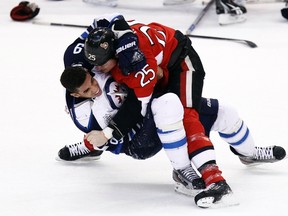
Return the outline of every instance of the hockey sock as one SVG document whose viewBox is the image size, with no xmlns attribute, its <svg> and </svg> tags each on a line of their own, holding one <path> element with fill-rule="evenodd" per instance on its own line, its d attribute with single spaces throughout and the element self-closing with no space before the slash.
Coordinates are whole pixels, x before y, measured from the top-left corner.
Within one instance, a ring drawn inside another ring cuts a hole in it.
<svg viewBox="0 0 288 216">
<path fill-rule="evenodd" d="M 157 131 L 159 137 L 162 143 L 164 149 L 170 161 L 173 168 L 177 170 L 185 168 L 191 165 L 191 163 L 188 156 L 187 148 L 187 144 L 185 131 L 183 125 L 181 126 L 177 129 L 168 131 L 162 130 L 158 128 Z"/>
<path fill-rule="evenodd" d="M 236 132 L 224 133 L 219 132 L 220 137 L 232 147 L 240 154 L 246 156 L 252 156 L 255 149 L 255 144 L 253 139 L 248 128 L 245 123 L 241 120 L 236 124 L 238 124 Z"/>
<path fill-rule="evenodd" d="M 187 145 L 187 141 L 182 119 L 183 119 L 183 107 L 177 95 L 171 93 L 167 93 L 158 98 L 153 99 L 151 107 L 155 123 L 157 128 L 157 132 L 160 139 L 162 143 L 164 149 L 170 161 L 173 168 L 177 170 L 185 168 L 192 165 L 188 156 Z"/>
<path fill-rule="evenodd" d="M 186 133 L 188 146 L 188 150 L 189 158 L 190 158 L 197 169 L 203 165 L 210 161 L 214 161 L 215 163 L 216 158 L 214 148 L 212 143 L 208 137 L 205 134 L 203 125 L 201 124 L 199 120 L 198 114 L 195 109 L 188 108 L 184 108 L 184 119 L 183 121 Z"/>
<path fill-rule="evenodd" d="M 199 170 L 202 176 L 202 178 L 205 182 L 207 188 L 210 184 L 217 182 L 224 180 L 226 180 L 222 177 L 222 173 L 219 169 L 217 165 L 213 163 L 208 163 L 210 164 L 206 164 L 201 167 L 200 168 Z"/>
<path fill-rule="evenodd" d="M 233 107 L 219 102 L 219 107 L 218 111 L 217 118 L 210 130 L 217 131 L 222 139 L 226 142 L 239 154 L 246 156 L 252 156 L 255 149 L 255 144 L 252 136 L 247 126 L 244 122 L 239 116 L 237 110 Z"/>
</svg>

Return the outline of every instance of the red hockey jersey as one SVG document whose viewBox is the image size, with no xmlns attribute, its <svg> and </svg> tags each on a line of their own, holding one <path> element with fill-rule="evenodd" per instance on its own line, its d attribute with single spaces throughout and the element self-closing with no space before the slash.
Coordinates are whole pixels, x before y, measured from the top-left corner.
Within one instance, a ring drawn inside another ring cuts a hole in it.
<svg viewBox="0 0 288 216">
<path fill-rule="evenodd" d="M 135 93 L 138 98 L 143 98 L 151 96 L 155 89 L 161 88 L 167 85 L 169 74 L 168 75 L 167 65 L 170 59 L 172 53 L 176 47 L 178 43 L 174 36 L 175 30 L 169 27 L 156 23 L 151 23 L 147 25 L 131 21 L 129 23 L 134 32 L 138 36 L 139 42 L 139 47 L 144 54 L 146 58 L 147 65 L 140 71 L 136 71 L 131 73 L 127 76 L 123 75 L 119 67 L 115 67 L 112 71 L 112 75 L 116 81 L 120 83 L 124 83 L 130 88 L 134 89 Z M 157 69 L 157 65 L 163 69 L 163 78 L 158 81 L 156 75 Z"/>
</svg>

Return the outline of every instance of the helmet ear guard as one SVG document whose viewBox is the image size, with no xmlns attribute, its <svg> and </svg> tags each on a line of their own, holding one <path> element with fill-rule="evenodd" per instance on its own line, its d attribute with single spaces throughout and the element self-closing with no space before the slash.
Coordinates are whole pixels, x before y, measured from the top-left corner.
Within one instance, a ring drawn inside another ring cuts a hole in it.
<svg viewBox="0 0 288 216">
<path fill-rule="evenodd" d="M 114 58 L 115 56 L 115 50 L 114 46 L 115 36 L 112 30 L 108 28 L 104 27 L 97 27 L 91 31 L 85 41 L 84 49 L 85 57 L 89 63 L 96 66 L 100 66 L 104 64 L 110 59 Z"/>
</svg>

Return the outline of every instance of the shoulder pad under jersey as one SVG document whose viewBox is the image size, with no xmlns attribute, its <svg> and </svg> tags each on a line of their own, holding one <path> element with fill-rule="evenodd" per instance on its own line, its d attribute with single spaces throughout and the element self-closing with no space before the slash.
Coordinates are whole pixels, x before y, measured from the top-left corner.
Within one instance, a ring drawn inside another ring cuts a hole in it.
<svg viewBox="0 0 288 216">
<path fill-rule="evenodd" d="M 77 39 L 70 45 L 68 47 L 65 51 L 64 56 L 64 65 L 66 69 L 66 67 L 81 66 L 89 70 L 93 69 L 93 65 L 92 65 L 86 61 L 84 51 L 84 42 L 83 40 Z"/>
</svg>

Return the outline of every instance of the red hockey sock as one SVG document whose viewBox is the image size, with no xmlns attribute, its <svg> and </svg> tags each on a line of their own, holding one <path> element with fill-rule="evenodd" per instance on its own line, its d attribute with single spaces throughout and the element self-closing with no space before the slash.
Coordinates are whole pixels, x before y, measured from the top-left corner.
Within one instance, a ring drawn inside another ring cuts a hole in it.
<svg viewBox="0 0 288 216">
<path fill-rule="evenodd" d="M 215 162 L 216 159 L 214 154 L 211 153 L 212 150 L 214 153 L 214 147 L 212 143 L 209 138 L 205 136 L 205 132 L 204 128 L 199 119 L 199 115 L 195 109 L 188 108 L 184 108 L 184 117 L 183 122 L 186 133 L 188 146 L 188 150 L 189 156 L 192 160 L 194 164 L 199 170 L 206 185 L 207 186 L 218 181 L 225 180 L 222 176 L 222 172 L 219 169 Z M 206 164 L 202 167 L 202 166 L 203 164 Z"/>
<path fill-rule="evenodd" d="M 206 164 L 200 171 L 200 172 L 204 181 L 205 181 L 206 187 L 213 183 L 218 182 L 224 180 L 226 180 L 221 176 L 222 172 L 221 172 L 216 164 Z"/>
<path fill-rule="evenodd" d="M 184 117 L 183 122 L 187 138 L 188 148 L 188 152 L 190 156 L 190 157 L 194 155 L 195 152 L 200 152 L 206 149 L 214 149 L 213 145 L 210 140 L 206 135 L 205 137 L 205 132 L 204 128 L 199 119 L 199 116 L 196 110 L 191 108 L 184 108 Z"/>
</svg>

